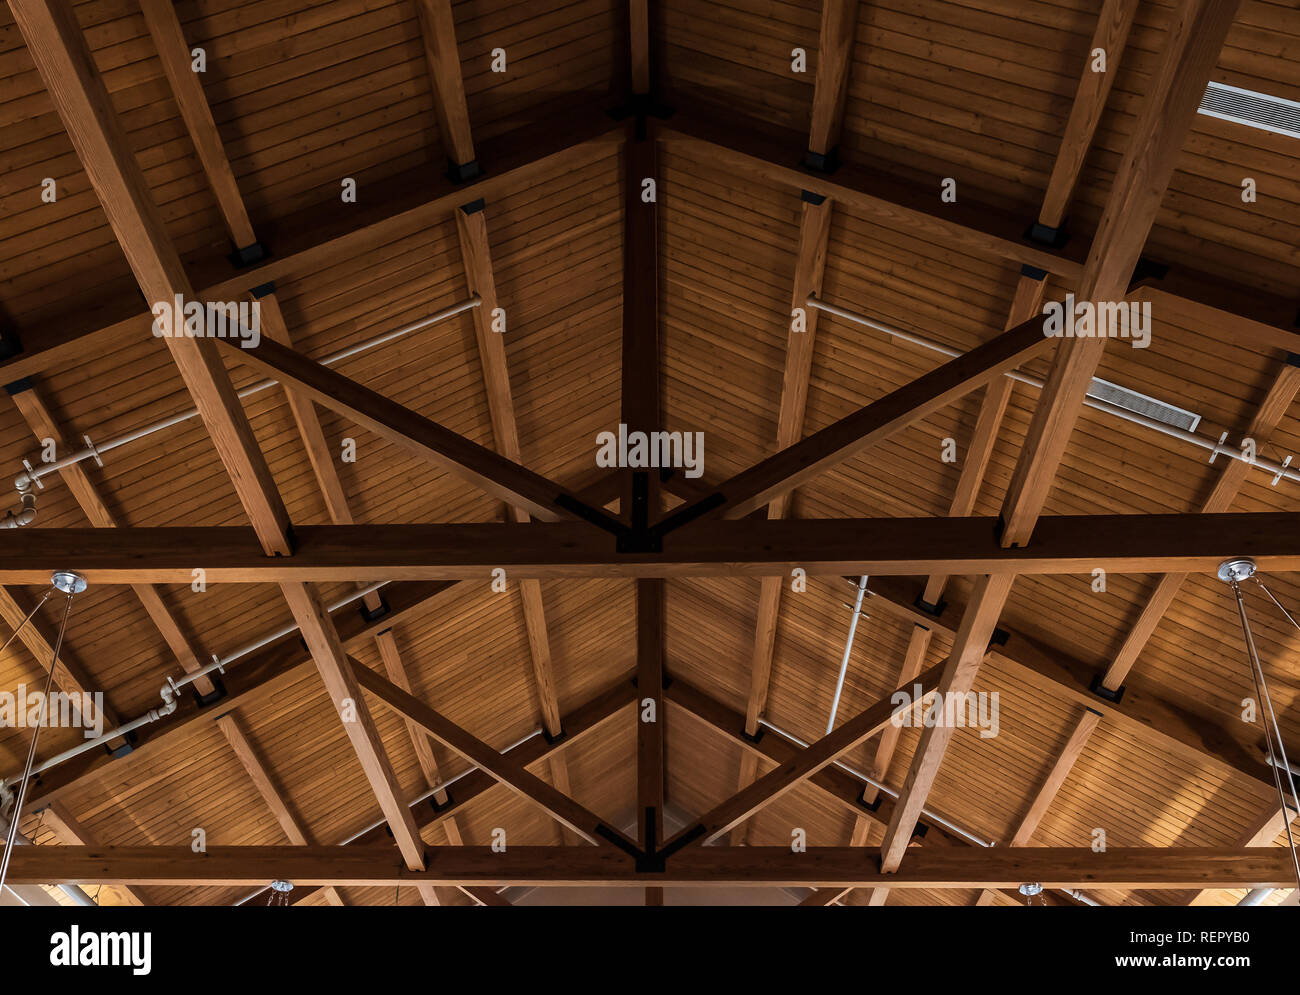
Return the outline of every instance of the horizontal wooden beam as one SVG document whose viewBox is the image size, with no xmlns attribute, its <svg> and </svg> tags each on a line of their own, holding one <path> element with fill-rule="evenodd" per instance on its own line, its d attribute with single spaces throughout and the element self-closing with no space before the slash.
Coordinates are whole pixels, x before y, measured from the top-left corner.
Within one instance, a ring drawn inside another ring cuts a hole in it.
<svg viewBox="0 0 1300 995">
<path fill-rule="evenodd" d="M 235 527 L 13 530 L 0 547 L 0 585 L 47 583 L 52 569 L 78 569 L 93 584 L 163 583 L 190 584 L 200 568 L 209 583 L 382 580 L 491 580 L 493 569 L 504 568 L 509 578 L 598 577 L 753 576 L 785 574 L 797 567 L 818 575 L 920 576 L 934 574 L 1090 574 L 1097 566 L 1118 573 L 1193 572 L 1212 574 L 1225 558 L 1250 555 L 1267 571 L 1300 571 L 1300 529 L 1293 513 L 1057 516 L 1042 518 L 1028 547 L 1003 548 L 998 544 L 996 518 L 919 518 L 707 521 L 664 536 L 662 552 L 618 552 L 614 538 L 584 523 L 508 523 L 305 526 L 296 528 L 297 548 L 293 557 L 265 557 L 251 529 Z"/>
<path fill-rule="evenodd" d="M 1118 889 L 1156 889 L 1285 887 L 1294 883 L 1291 855 L 1285 848 L 1111 848 L 1100 854 L 1088 848 L 995 848 L 921 847 L 910 849 L 896 873 L 881 874 L 876 852 L 864 847 L 811 848 L 799 854 L 787 847 L 693 848 L 670 856 L 664 872 L 638 871 L 632 857 L 612 847 L 511 846 L 503 853 L 486 846 L 427 848 L 425 870 L 408 871 L 392 847 L 210 847 L 203 854 L 184 847 L 29 846 L 16 849 L 9 868 L 9 884 L 116 884 L 223 886 L 260 885 L 271 879 L 289 880 L 297 886 L 502 885 L 535 883 L 562 886 L 678 886 L 887 887 L 891 889 L 1012 888 L 1031 881 L 1049 888 L 1104 887 Z"/>
</svg>

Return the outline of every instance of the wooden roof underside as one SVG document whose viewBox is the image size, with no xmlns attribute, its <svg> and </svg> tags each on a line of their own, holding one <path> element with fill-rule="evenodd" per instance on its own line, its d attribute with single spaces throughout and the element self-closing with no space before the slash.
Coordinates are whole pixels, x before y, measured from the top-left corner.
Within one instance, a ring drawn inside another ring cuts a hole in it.
<svg viewBox="0 0 1300 995">
<path fill-rule="evenodd" d="M 1020 350 L 1021 372 L 1060 383 L 1050 393 L 988 376 L 777 494 L 754 489 L 758 519 L 997 518 L 1028 535 L 1057 515 L 1294 514 L 1295 484 L 1077 404 L 1091 374 L 1199 413 L 1204 437 L 1256 438 L 1260 455 L 1278 463 L 1300 450 L 1297 222 L 1296 140 L 1185 111 L 1210 79 L 1300 101 L 1300 4 L 1179 0 L 746 0 L 529 0 L 508 5 L 392 0 L 93 0 L 73 6 L 75 32 L 26 0 L 0 5 L 0 293 L 12 403 L 0 404 L 0 464 L 18 473 L 52 435 L 62 454 L 198 406 L 202 415 L 45 480 L 35 526 L 0 535 L 1 614 L 13 625 L 43 590 L 18 580 L 47 531 L 116 525 L 128 545 L 143 527 L 243 526 L 271 551 L 284 527 L 525 522 L 539 536 L 565 516 L 531 474 L 634 525 L 629 477 L 594 464 L 595 436 L 623 423 L 705 433 L 705 477 L 648 483 L 670 514 L 940 367 L 944 357 L 823 311 L 803 336 L 790 333 L 790 312 L 809 296 L 967 353 L 1071 292 L 1152 302 L 1151 346 Z M 510 574 L 504 594 L 484 580 L 397 580 L 383 590 L 391 613 L 370 623 L 353 603 L 322 623 L 316 609 L 378 578 L 363 571 L 315 583 L 94 583 L 76 602 L 58 680 L 103 692 L 121 720 L 157 707 L 165 680 L 296 621 L 302 628 L 227 668 L 219 704 L 183 703 L 116 760 L 97 749 L 43 774 L 19 824 L 40 845 L 187 848 L 200 827 L 210 846 L 334 845 L 362 833 L 418 870 L 420 845 L 485 847 L 502 827 L 512 847 L 580 845 L 596 824 L 642 839 L 646 800 L 655 802 L 658 840 L 727 809 L 731 797 L 825 734 L 855 592 L 842 570 L 810 571 L 806 592 L 738 570 L 677 571 L 666 580 Z M 999 578 L 914 576 L 903 564 L 871 578 L 837 713 L 841 727 L 920 673 L 961 658 L 973 689 L 1000 695 L 1000 735 L 872 734 L 717 836 L 719 846 L 785 847 L 801 828 L 810 847 L 866 847 L 893 871 L 907 845 L 1089 848 L 1101 828 L 1110 847 L 1242 848 L 1284 839 L 1259 727 L 1241 721 L 1253 688 L 1229 591 L 1206 571 L 1181 576 L 1179 556 L 1217 553 L 1173 532 L 1137 573 L 1110 570 L 1099 593 L 1090 568 L 1023 574 L 999 594 Z M 446 453 L 432 459 L 344 410 L 331 380 L 316 404 L 305 381 L 222 407 L 222 380 L 241 389 L 266 375 L 236 349 L 155 339 L 143 299 L 180 280 L 208 299 L 261 299 L 297 353 L 315 360 L 474 298 L 477 307 L 339 364 L 335 373 L 502 457 L 487 491 Z M 398 685 L 510 762 L 502 784 L 371 696 L 372 724 L 339 722 L 337 702 L 359 688 L 347 657 Z M 1261 606 L 1255 630 L 1284 737 L 1300 745 L 1300 664 L 1295 631 Z M 1002 887 L 795 888 L 791 902 L 1011 904 Z M 0 690 L 39 685 L 59 618 L 53 601 L 0 657 Z M 160 882 L 105 887 L 102 902 L 231 903 L 253 888 Z M 1235 903 L 1248 888 L 1197 888 L 1086 887 L 1100 904 Z M 1280 559 L 1268 582 L 1285 605 L 1300 603 L 1293 519 L 1274 518 L 1258 549 Z M 392 904 L 389 885 L 298 888 L 305 903 Z M 84 37 L 95 73 L 52 92 L 47 80 L 73 36 Z M 500 901 L 492 887 L 401 887 L 399 903 Z M 123 236 L 134 206 L 104 193 L 135 180 L 161 221 L 150 234 Z M 30 730 L 0 728 L 0 776 L 21 772 Z M 648 731 L 632 702 L 662 676 L 663 722 Z M 239 270 L 226 257 L 253 234 L 270 255 Z M 44 730 L 42 758 L 77 744 L 80 729 Z M 1060 249 L 1024 237 L 1034 221 L 1070 232 Z M 453 777 L 449 791 L 401 816 L 392 808 Z M 889 786 L 874 812 L 849 767 Z M 447 164 L 477 163 L 483 175 L 453 183 Z M 1109 51 L 1104 83 L 1087 66 L 1099 42 Z M 840 166 L 827 172 L 800 165 L 835 148 Z M 1093 678 L 1126 691 L 1116 704 L 1088 690 Z M 658 197 L 643 213 L 638 181 L 652 174 Z M 183 74 L 194 46 L 205 49 L 207 72 Z M 264 458 L 267 478 L 229 472 Z M 497 304 L 508 318 L 504 336 L 487 324 Z M 1009 636 L 983 657 L 993 625 Z M 95 159 L 96 137 L 122 141 Z"/>
</svg>

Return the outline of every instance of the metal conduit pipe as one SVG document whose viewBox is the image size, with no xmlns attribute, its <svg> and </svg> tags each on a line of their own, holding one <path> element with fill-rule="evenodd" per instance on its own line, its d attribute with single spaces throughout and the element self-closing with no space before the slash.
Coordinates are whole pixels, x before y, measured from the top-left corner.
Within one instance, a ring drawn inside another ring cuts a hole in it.
<svg viewBox="0 0 1300 995">
<path fill-rule="evenodd" d="M 62 459 L 29 467 L 16 478 L 15 486 L 21 496 L 34 484 L 39 487 L 41 479 L 62 469 L 92 458 L 98 461 L 104 453 L 184 422 L 197 416 L 197 408 L 191 408 L 181 413 L 155 422 L 96 445 L 85 435 L 86 447 Z M 334 353 L 320 360 L 321 365 L 330 366 L 482 305 L 481 297 L 475 296 L 436 313 L 424 319 L 372 338 Z M 243 399 L 275 386 L 279 381 L 267 379 L 255 383 L 239 391 L 238 396 Z M 11 527 L 28 522 L 11 523 L 6 520 L 0 522 Z"/>
<path fill-rule="evenodd" d="M 1222 446 L 1218 440 L 1172 426 L 1094 398 L 1085 398 L 1083 404 L 1094 409 L 1201 448 L 1211 454 L 1211 460 L 1220 454 L 1246 463 L 1272 474 L 1277 480 L 1284 479 L 1300 483 L 1300 470 L 1276 462 L 1261 456 L 1250 459 L 1239 448 Z M 951 358 L 961 356 L 962 352 L 929 339 L 882 324 L 866 317 L 826 303 L 810 296 L 806 302 L 808 306 Z M 1040 390 L 1044 387 L 1044 380 L 1013 371 L 1004 375 L 1015 381 Z"/>
<path fill-rule="evenodd" d="M 453 777 L 441 780 L 437 785 L 429 788 L 411 801 L 411 807 L 424 802 L 440 791 L 444 791 L 462 779 L 480 768 L 475 765 L 471 766 Z M 342 841 L 339 845 L 344 846 L 350 844 L 370 832 L 386 824 L 386 819 L 380 818 Z M 543 730 L 539 727 L 499 752 L 506 753 L 542 734 Z M 232 904 L 241 906 L 264 892 L 267 888 L 260 888 Z"/>
<path fill-rule="evenodd" d="M 196 671 L 176 679 L 169 676 L 160 693 L 163 703 L 161 707 L 152 709 L 137 717 L 50 758 L 33 767 L 32 775 L 39 774 L 81 754 L 167 716 L 176 710 L 180 693 L 183 688 L 201 677 L 216 671 L 223 671 L 224 667 L 277 640 L 298 630 L 297 624 L 290 624 L 253 641 L 222 657 L 213 656 L 212 662 Z M 386 580 L 361 588 L 327 605 L 327 610 L 332 613 L 387 585 Z M 17 777 L 0 779 L 0 789 L 7 788 Z"/>
<path fill-rule="evenodd" d="M 986 840 L 924 807 L 920 811 L 928 820 L 945 828 L 975 845 L 988 848 L 995 844 Z M 895 799 L 899 798 L 899 793 L 885 784 L 879 782 L 853 767 L 837 759 L 831 763 L 857 779 L 871 785 Z M 760 718 L 759 722 L 773 731 L 783 738 L 803 748 L 807 748 L 810 744 L 777 726 L 768 720 Z M 1080 892 L 1070 889 L 1056 889 L 1085 904 L 1099 907 L 1099 902 Z"/>
<path fill-rule="evenodd" d="M 1276 889 L 1270 888 L 1257 888 L 1251 890 L 1237 902 L 1237 906 L 1257 906 L 1262 904 Z"/>
</svg>

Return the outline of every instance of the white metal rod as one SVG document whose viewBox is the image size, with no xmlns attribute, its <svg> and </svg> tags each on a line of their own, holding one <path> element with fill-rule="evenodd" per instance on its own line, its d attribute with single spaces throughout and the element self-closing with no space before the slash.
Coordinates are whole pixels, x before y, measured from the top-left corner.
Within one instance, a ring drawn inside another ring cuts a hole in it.
<svg viewBox="0 0 1300 995">
<path fill-rule="evenodd" d="M 862 575 L 857 588 L 857 593 L 838 676 L 826 730 L 827 735 L 833 730 L 848 666 L 854 642 L 856 630 L 862 609 L 862 604 L 868 579 L 867 575 Z"/>
</svg>

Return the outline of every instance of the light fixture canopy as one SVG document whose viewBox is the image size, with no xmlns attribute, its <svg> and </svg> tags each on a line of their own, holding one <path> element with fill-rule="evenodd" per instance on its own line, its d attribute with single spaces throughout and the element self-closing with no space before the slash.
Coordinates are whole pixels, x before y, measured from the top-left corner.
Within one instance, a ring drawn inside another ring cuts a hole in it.
<svg viewBox="0 0 1300 995">
<path fill-rule="evenodd" d="M 1219 567 L 1217 571 L 1218 578 L 1226 583 L 1239 582 L 1253 577 L 1257 571 L 1257 565 L 1253 559 L 1243 557 L 1224 561 Z"/>
<path fill-rule="evenodd" d="M 88 583 L 84 577 L 74 571 L 56 571 L 52 574 L 51 582 L 54 587 L 65 594 L 78 594 L 87 589 Z"/>
</svg>

